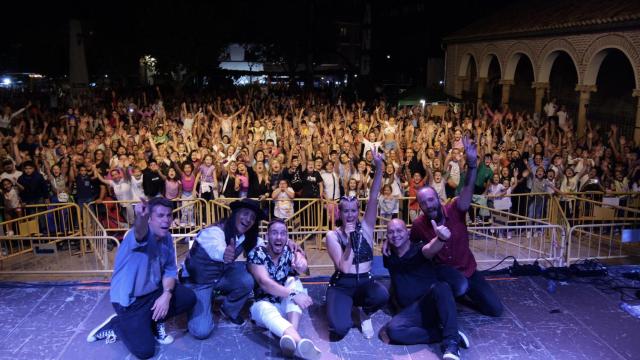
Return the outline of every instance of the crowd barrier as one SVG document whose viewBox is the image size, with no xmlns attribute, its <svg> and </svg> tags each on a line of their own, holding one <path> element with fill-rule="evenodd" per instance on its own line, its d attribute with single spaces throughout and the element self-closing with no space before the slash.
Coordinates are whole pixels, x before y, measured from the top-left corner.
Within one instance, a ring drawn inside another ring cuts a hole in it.
<svg viewBox="0 0 640 360">
<path fill-rule="evenodd" d="M 107 276 L 112 273 L 113 261 L 120 243 L 115 237 L 107 236 L 70 236 L 66 238 L 46 236 L 35 238 L 31 237 L 1 236 L 0 244 L 5 245 L 12 242 L 30 242 L 30 250 L 22 253 L 18 256 L 0 256 L 0 276 L 9 275 L 13 277 L 20 275 L 38 275 L 55 276 L 74 275 L 97 276 Z"/>
<path fill-rule="evenodd" d="M 596 258 L 604 260 L 615 260 L 639 253 L 637 243 L 626 243 L 622 237 L 637 236 L 640 232 L 634 230 L 640 228 L 640 210 L 637 203 L 638 193 L 603 193 L 591 192 L 553 195 L 547 193 L 511 194 L 503 196 L 475 196 L 468 217 L 470 245 L 480 265 L 495 264 L 506 256 L 514 256 L 521 262 L 531 262 L 542 259 L 555 266 L 562 266 L 586 258 Z M 71 266 L 69 271 L 107 271 L 113 264 L 114 249 L 133 221 L 133 201 L 105 201 L 86 204 L 82 209 L 72 203 L 34 205 L 29 208 L 28 215 L 0 223 L 5 236 L 0 238 L 2 249 L 0 264 L 28 271 L 19 267 L 20 259 L 41 255 L 38 251 L 52 244 L 56 246 L 55 253 L 85 263 L 90 258 L 95 264 L 78 269 Z M 313 255 L 310 259 L 310 268 L 326 268 L 333 267 L 326 252 L 326 231 L 335 228 L 337 213 L 337 202 L 320 199 L 293 199 L 293 215 L 285 219 L 292 239 Z M 174 220 L 172 230 L 178 258 L 184 257 L 195 234 L 201 229 L 227 217 L 231 211 L 229 204 L 237 199 L 222 198 L 209 201 L 198 199 L 174 201 Z M 399 209 L 397 216 L 411 226 L 417 212 L 409 211 L 416 208 L 415 198 L 398 198 Z M 384 239 L 386 224 L 390 219 L 386 214 L 378 214 L 374 239 L 377 255 Z M 266 231 L 266 224 L 273 218 L 277 199 L 258 199 L 268 218 L 259 226 L 262 234 Z M 367 199 L 359 199 L 361 215 L 365 209 Z M 30 271 L 44 274 L 48 271 L 35 269 Z M 63 273 L 64 269 L 52 269 Z"/>
</svg>

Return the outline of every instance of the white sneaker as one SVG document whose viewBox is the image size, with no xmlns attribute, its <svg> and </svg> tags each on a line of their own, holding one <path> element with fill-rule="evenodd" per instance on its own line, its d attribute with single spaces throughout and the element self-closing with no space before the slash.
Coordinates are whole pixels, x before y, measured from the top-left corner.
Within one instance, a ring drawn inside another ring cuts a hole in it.
<svg viewBox="0 0 640 360">
<path fill-rule="evenodd" d="M 195 225 L 196 227 L 195 222 L 191 221 L 193 222 L 189 222 L 189 227 L 195 227 Z"/>
<path fill-rule="evenodd" d="M 174 339 L 171 335 L 169 335 L 166 331 L 165 323 L 163 322 L 157 322 L 156 325 L 156 334 L 155 338 L 158 343 L 163 345 L 167 345 L 173 343 Z"/>
<path fill-rule="evenodd" d="M 366 339 L 370 339 L 373 338 L 375 334 L 372 323 L 372 321 L 370 318 L 361 322 L 361 329 L 363 334 Z"/>
<path fill-rule="evenodd" d="M 9 229 L 6 233 L 6 236 L 12 236 L 14 235 L 14 231 L 10 230 Z"/>
<path fill-rule="evenodd" d="M 511 231 L 507 231 L 507 239 L 511 240 L 512 239 L 512 235 Z"/>
<path fill-rule="evenodd" d="M 104 338 L 106 345 L 114 342 L 118 339 L 113 329 L 110 324 L 112 319 L 117 316 L 117 314 L 113 314 L 108 317 L 105 321 L 96 327 L 88 334 L 87 338 L 87 342 L 94 342 L 98 340 L 103 340 Z"/>
<path fill-rule="evenodd" d="M 296 349 L 296 345 L 294 340 L 291 336 L 287 335 L 283 335 L 280 339 L 279 343 L 282 353 L 283 357 L 293 357 L 295 353 Z"/>
<path fill-rule="evenodd" d="M 532 237 L 532 232 L 529 230 L 527 230 L 526 233 L 526 238 L 529 239 Z"/>
<path fill-rule="evenodd" d="M 297 346 L 297 355 L 301 358 L 307 360 L 315 360 L 320 359 L 322 353 L 315 345 L 311 340 L 307 339 L 302 339 Z"/>
</svg>

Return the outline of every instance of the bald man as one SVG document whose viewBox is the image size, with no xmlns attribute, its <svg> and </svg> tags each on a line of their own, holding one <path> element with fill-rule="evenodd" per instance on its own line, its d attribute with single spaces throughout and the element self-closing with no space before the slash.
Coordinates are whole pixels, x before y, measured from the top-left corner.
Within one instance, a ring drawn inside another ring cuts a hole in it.
<svg viewBox="0 0 640 360">
<path fill-rule="evenodd" d="M 413 344 L 442 342 L 443 359 L 457 360 L 460 358 L 459 347 L 467 348 L 469 344 L 467 338 L 463 333 L 458 331 L 456 307 L 451 288 L 446 282 L 438 281 L 435 271 L 435 267 L 431 260 L 447 240 L 443 240 L 448 236 L 434 238 L 427 242 L 409 242 L 409 233 L 404 222 L 398 218 L 389 222 L 387 226 L 387 240 L 390 254 L 383 257 L 384 266 L 389 270 L 394 295 L 393 299 L 400 311 L 395 315 L 387 325 L 387 334 L 392 343 L 399 344 Z"/>
<path fill-rule="evenodd" d="M 410 241 L 415 242 L 432 241 L 432 239 L 446 239 L 436 252 L 434 258 L 437 264 L 447 266 L 437 266 L 436 271 L 439 280 L 445 281 L 450 285 L 455 297 L 466 295 L 476 309 L 484 315 L 499 317 L 504 309 L 500 300 L 486 280 L 477 270 L 477 263 L 469 247 L 469 236 L 466 224 L 466 214 L 471 204 L 477 170 L 477 151 L 475 145 L 466 136 L 463 140 L 467 168 L 465 183 L 460 195 L 445 205 L 441 204 L 437 193 L 432 187 L 426 186 L 418 191 L 417 197 L 422 213 L 412 224 L 410 235 Z"/>
</svg>

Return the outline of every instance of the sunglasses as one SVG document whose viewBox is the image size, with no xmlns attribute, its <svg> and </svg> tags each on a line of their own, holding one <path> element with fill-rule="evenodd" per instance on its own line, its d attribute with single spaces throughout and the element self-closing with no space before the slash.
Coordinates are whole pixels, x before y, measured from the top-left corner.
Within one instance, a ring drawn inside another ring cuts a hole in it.
<svg viewBox="0 0 640 360">
<path fill-rule="evenodd" d="M 358 200 L 359 199 L 355 196 L 350 196 L 342 195 L 339 200 L 341 201 L 346 200 L 344 201 L 349 201 L 349 202 Z"/>
</svg>

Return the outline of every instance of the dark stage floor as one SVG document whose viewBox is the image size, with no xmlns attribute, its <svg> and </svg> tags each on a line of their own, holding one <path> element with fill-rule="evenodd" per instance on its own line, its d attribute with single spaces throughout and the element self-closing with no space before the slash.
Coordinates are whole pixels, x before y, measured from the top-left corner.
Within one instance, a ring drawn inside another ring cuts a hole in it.
<svg viewBox="0 0 640 360">
<path fill-rule="evenodd" d="M 548 292 L 547 280 L 541 277 L 493 278 L 492 284 L 503 300 L 506 308 L 504 316 L 497 319 L 484 317 L 463 306 L 459 306 L 460 327 L 471 339 L 471 348 L 462 352 L 463 359 L 640 359 L 640 321 L 619 309 L 620 295 L 606 293 L 590 284 L 572 283 L 558 285 L 555 293 Z M 0 359 L 132 359 L 121 342 L 107 345 L 103 342 L 87 343 L 85 339 L 88 331 L 114 311 L 109 303 L 107 286 L 51 286 L 46 284 L 36 288 L 0 288 Z M 265 331 L 249 323 L 240 329 L 221 322 L 210 339 L 203 341 L 196 340 L 185 332 L 185 318 L 181 317 L 169 323 L 169 331 L 177 339 L 173 345 L 158 347 L 156 359 L 265 359 L 280 358 L 280 352 L 276 341 Z M 324 353 L 323 359 L 438 359 L 441 355 L 438 345 L 394 346 L 385 344 L 378 338 L 366 341 L 355 327 L 344 340 L 338 343 L 329 343 L 323 303 L 325 284 L 308 284 L 308 288 L 316 303 L 301 324 L 303 334 L 313 339 Z M 374 316 L 374 327 L 377 331 L 390 317 L 381 311 Z"/>
</svg>

